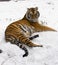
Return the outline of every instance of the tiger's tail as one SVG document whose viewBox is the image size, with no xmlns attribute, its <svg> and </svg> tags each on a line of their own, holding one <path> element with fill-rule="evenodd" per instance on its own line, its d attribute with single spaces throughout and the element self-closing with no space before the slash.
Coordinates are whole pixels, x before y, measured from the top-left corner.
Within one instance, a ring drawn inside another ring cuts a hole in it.
<svg viewBox="0 0 58 65">
<path fill-rule="evenodd" d="M 25 51 L 25 54 L 22 56 L 24 57 L 28 56 L 28 52 L 27 48 L 24 47 L 26 46 L 20 45 L 20 48 Z"/>
<path fill-rule="evenodd" d="M 28 51 L 26 47 L 21 44 L 19 46 L 19 43 L 17 43 L 17 47 L 18 45 L 23 51 L 24 49 L 25 53 L 23 56 L 24 57 L 28 56 Z"/>
</svg>

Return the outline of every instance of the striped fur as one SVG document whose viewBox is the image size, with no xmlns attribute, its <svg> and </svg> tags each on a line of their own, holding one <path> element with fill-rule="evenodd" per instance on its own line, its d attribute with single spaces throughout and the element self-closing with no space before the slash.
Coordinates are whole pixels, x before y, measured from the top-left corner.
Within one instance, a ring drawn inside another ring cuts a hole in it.
<svg viewBox="0 0 58 65">
<path fill-rule="evenodd" d="M 38 45 L 31 42 L 31 40 L 39 36 L 37 35 L 36 35 L 32 37 L 31 36 L 33 33 L 41 31 L 55 31 L 55 30 L 46 26 L 42 26 L 42 25 L 38 23 L 38 19 L 40 15 L 37 7 L 33 8 L 28 8 L 26 13 L 24 17 L 23 18 L 23 19 L 17 21 L 12 23 L 6 28 L 5 33 L 5 40 L 8 42 L 12 42 L 10 43 L 15 44 L 21 48 L 25 51 L 25 55 L 24 53 L 23 57 L 28 56 L 28 51 L 24 45 L 24 44 L 30 47 L 42 47 L 42 45 Z M 19 44 L 20 42 L 20 46 Z"/>
</svg>

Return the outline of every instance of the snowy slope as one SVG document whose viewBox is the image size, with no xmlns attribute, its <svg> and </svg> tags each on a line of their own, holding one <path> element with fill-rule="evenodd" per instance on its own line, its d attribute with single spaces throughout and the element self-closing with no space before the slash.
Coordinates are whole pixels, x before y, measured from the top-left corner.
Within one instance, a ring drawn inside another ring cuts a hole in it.
<svg viewBox="0 0 58 65">
<path fill-rule="evenodd" d="M 37 6 L 39 8 L 40 14 L 39 22 L 41 23 L 44 22 L 43 26 L 44 25 L 46 25 L 51 27 L 57 30 L 58 31 L 58 17 L 57 19 L 58 15 L 58 0 L 35 0 L 37 1 L 33 0 L 25 0 L 27 1 L 23 1 L 13 2 L 14 1 L 6 2 L 0 2 L 0 49 L 4 50 L 2 51 L 4 52 L 0 54 L 0 65 L 58 65 L 58 32 L 52 32 L 48 31 L 49 32 L 42 32 L 36 33 L 34 34 L 39 34 L 39 37 L 31 41 L 38 44 L 42 44 L 43 46 L 42 48 L 38 47 L 40 48 L 36 47 L 38 48 L 31 48 L 27 47 L 27 48 L 29 52 L 29 56 L 24 58 L 22 56 L 24 53 L 24 51 L 20 49 L 20 48 L 15 45 L 9 44 L 11 43 L 6 43 L 4 37 L 4 33 L 7 26 L 12 22 L 22 18 L 23 17 L 25 13 L 27 8 L 31 7 L 35 7 Z M 47 21 L 47 25 L 46 23 Z"/>
</svg>

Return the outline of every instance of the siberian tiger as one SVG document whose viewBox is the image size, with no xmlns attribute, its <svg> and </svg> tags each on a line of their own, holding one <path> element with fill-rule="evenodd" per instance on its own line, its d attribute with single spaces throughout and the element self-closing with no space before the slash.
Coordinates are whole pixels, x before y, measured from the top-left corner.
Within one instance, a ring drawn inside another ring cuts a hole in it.
<svg viewBox="0 0 58 65">
<path fill-rule="evenodd" d="M 37 35 L 36 35 L 32 37 L 30 37 L 33 33 L 43 31 L 57 31 L 49 27 L 41 25 L 40 23 L 39 25 L 38 19 L 40 15 L 39 10 L 38 12 L 38 7 L 34 7 L 36 8 L 28 8 L 26 13 L 22 19 L 12 23 L 6 28 L 5 33 L 5 40 L 8 42 L 12 42 L 10 43 L 15 44 L 21 48 L 25 51 L 25 55 L 24 53 L 23 57 L 28 56 L 28 51 L 24 45 L 24 44 L 30 47 L 44 47 L 42 45 L 38 45 L 31 42 L 31 40 L 39 36 Z M 20 46 L 19 44 L 20 42 Z"/>
</svg>

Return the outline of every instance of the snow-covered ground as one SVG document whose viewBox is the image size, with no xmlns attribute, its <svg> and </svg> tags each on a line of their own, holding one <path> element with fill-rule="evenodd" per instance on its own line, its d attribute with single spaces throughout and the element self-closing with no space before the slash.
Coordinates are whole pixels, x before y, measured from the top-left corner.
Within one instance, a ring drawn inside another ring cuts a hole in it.
<svg viewBox="0 0 58 65">
<path fill-rule="evenodd" d="M 37 48 L 39 47 L 35 48 L 31 48 L 27 47 L 28 51 L 29 51 L 29 55 L 28 56 L 23 58 L 22 56 L 24 53 L 24 51 L 20 49 L 20 48 L 15 45 L 10 44 L 9 42 L 7 43 L 5 42 L 4 33 L 7 26 L 12 22 L 22 18 L 24 15 L 27 9 L 28 8 L 32 7 L 36 7 L 37 6 L 39 8 L 40 14 L 39 22 L 42 23 L 44 24 L 42 25 L 46 25 L 51 27 L 57 30 L 58 31 L 58 17 L 57 19 L 58 15 L 58 0 L 19 0 L 18 2 L 14 2 L 13 0 L 12 1 L 6 2 L 0 2 L 0 49 L 4 50 L 3 51 L 0 55 L 0 65 L 58 65 L 58 32 L 50 32 L 51 31 L 45 32 L 39 32 L 34 34 L 39 34 L 39 37 L 31 41 L 38 44 L 42 44 L 43 45 L 42 49 L 41 47 Z"/>
</svg>

